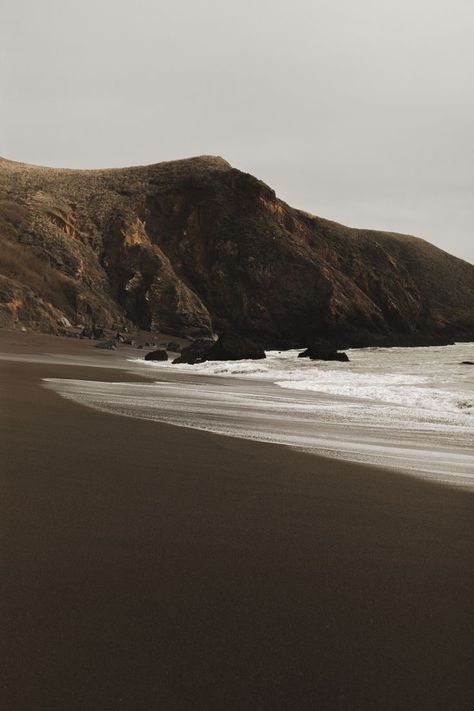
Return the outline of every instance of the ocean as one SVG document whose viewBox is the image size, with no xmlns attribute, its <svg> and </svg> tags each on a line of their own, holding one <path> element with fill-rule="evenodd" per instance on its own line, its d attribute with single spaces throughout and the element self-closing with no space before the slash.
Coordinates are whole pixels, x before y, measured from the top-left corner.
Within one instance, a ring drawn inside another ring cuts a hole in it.
<svg viewBox="0 0 474 711">
<path fill-rule="evenodd" d="M 441 347 L 413 348 L 369 348 L 348 350 L 349 363 L 312 361 L 297 358 L 299 351 L 269 351 L 265 360 L 250 361 L 208 362 L 193 366 L 131 359 L 130 368 L 155 379 L 149 383 L 105 383 L 65 380 L 48 380 L 49 385 L 66 397 L 106 411 L 255 440 L 278 443 L 332 457 L 381 466 L 462 486 L 474 486 L 474 367 L 461 362 L 474 359 L 473 343 Z"/>
</svg>

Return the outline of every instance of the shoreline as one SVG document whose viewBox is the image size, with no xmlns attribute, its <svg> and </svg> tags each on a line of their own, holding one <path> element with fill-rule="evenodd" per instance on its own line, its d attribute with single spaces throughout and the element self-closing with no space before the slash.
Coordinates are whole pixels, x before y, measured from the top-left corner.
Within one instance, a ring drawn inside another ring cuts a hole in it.
<svg viewBox="0 0 474 711">
<path fill-rule="evenodd" d="M 463 428 L 445 430 L 410 420 L 410 412 L 400 403 L 326 392 L 321 390 L 293 387 L 279 381 L 288 377 L 281 371 L 264 371 L 262 376 L 244 369 L 252 363 L 243 362 L 244 371 L 233 370 L 228 363 L 214 364 L 215 372 L 194 366 L 172 366 L 145 362 L 134 354 L 127 358 L 129 368 L 115 358 L 115 363 L 135 377 L 142 378 L 145 387 L 120 376 L 117 381 L 96 387 L 95 381 L 53 378 L 43 384 L 66 398 L 104 412 L 169 424 L 216 434 L 288 446 L 298 451 L 383 469 L 473 491 L 474 456 L 466 443 L 472 435 L 471 422 L 467 418 Z M 390 422 L 381 408 L 392 408 Z"/>
<path fill-rule="evenodd" d="M 97 372 L 86 366 L 0 361 L 2 468 L 3 667 L 2 700 L 7 709 L 138 709 L 243 711 L 248 709 L 346 711 L 462 711 L 472 707 L 472 682 L 470 676 L 473 498 L 465 491 L 381 470 L 376 477 L 371 467 L 296 452 L 287 447 L 244 440 L 104 413 L 68 401 L 40 385 L 43 377 L 79 377 L 113 382 L 119 372 L 106 366 L 116 355 L 93 353 L 105 363 Z"/>
<path fill-rule="evenodd" d="M 313 434 L 306 441 L 303 433 L 298 434 L 299 424 L 293 421 L 294 433 L 289 435 L 275 429 L 269 416 L 270 427 L 250 430 L 251 421 L 247 418 L 244 402 L 240 403 L 240 415 L 238 420 L 226 413 L 233 422 L 230 426 L 225 426 L 223 419 L 207 421 L 206 401 L 200 392 L 193 401 L 204 406 L 197 420 L 182 421 L 183 408 L 172 409 L 181 396 L 186 403 L 188 392 L 198 388 L 220 392 L 219 376 L 176 373 L 156 373 L 155 378 L 145 377 L 141 380 L 139 371 L 132 369 L 126 372 L 128 376 L 102 382 L 98 379 L 44 378 L 41 385 L 75 404 L 106 414 L 198 431 L 219 436 L 289 448 L 294 451 L 328 460 L 363 466 L 376 472 L 384 471 L 474 493 L 474 480 L 468 454 L 455 451 L 454 447 L 431 442 L 420 447 L 427 434 L 423 432 L 405 432 L 403 440 L 394 438 L 395 432 L 381 429 L 376 437 L 365 424 L 351 423 L 343 433 L 339 427 L 318 421 L 318 435 Z M 225 411 L 225 395 L 235 382 L 237 392 L 242 396 L 243 386 L 252 392 L 252 396 L 265 393 L 270 400 L 276 386 L 269 381 L 225 377 L 225 390 L 221 407 Z M 132 399 L 142 399 L 141 385 L 154 389 L 151 406 L 138 406 Z M 334 402 L 323 393 L 317 392 L 318 404 L 325 401 Z M 98 392 L 95 383 L 100 384 L 100 394 L 104 401 L 95 402 L 93 393 Z M 167 409 L 158 404 L 164 391 L 166 393 Z M 453 466 L 459 467 L 456 472 L 444 473 Z M 120 402 L 115 401 L 119 390 Z M 133 404 L 127 405 L 127 397 Z"/>
</svg>

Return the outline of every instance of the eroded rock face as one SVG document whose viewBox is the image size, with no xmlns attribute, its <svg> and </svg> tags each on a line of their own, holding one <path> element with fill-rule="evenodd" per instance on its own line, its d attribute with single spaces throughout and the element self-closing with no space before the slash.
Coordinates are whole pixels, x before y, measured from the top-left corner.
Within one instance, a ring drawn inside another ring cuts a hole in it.
<svg viewBox="0 0 474 711">
<path fill-rule="evenodd" d="M 67 323 L 88 328 L 120 329 L 132 326 L 193 338 L 211 337 L 214 332 L 233 332 L 269 347 L 297 347 L 325 338 L 333 348 L 369 345 L 427 345 L 474 339 L 474 267 L 414 237 L 348 228 L 288 207 L 264 183 L 231 167 L 223 158 L 205 157 L 121 170 L 71 171 L 35 167 L 0 159 L 0 325 L 57 332 Z"/>
</svg>

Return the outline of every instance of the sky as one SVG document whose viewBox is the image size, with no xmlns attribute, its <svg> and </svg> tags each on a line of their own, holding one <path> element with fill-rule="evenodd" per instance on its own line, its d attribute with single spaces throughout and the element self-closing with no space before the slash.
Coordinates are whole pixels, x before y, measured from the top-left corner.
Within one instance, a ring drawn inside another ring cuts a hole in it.
<svg viewBox="0 0 474 711">
<path fill-rule="evenodd" d="M 351 226 L 388 230 L 418 235 L 457 256 L 474 262 L 474 0 L 40 0 L 0 0 L 0 156 L 19 161 L 61 167 L 111 167 L 146 164 L 203 154 L 221 155 L 236 167 L 262 179 L 291 205 Z"/>
</svg>

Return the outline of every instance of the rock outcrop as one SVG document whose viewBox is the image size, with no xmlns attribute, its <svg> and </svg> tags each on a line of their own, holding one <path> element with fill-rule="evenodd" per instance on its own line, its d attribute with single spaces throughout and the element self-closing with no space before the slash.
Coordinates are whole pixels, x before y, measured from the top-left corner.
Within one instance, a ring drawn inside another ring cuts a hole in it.
<svg viewBox="0 0 474 711">
<path fill-rule="evenodd" d="M 263 359 L 266 357 L 264 349 L 259 345 L 252 341 L 235 333 L 224 333 L 219 338 L 216 343 L 212 346 L 208 355 L 208 360 L 224 360 Z"/>
<path fill-rule="evenodd" d="M 173 363 L 182 363 L 193 364 L 209 361 L 256 359 L 264 359 L 266 356 L 264 349 L 259 345 L 246 338 L 234 333 L 227 333 L 221 335 L 216 342 L 203 340 L 198 341 L 183 349 L 180 356 L 173 361 Z"/>
<path fill-rule="evenodd" d="M 331 349 L 329 346 L 313 345 L 298 354 L 298 358 L 308 358 L 312 360 L 338 361 L 343 362 L 349 362 L 349 358 L 346 353 Z"/>
<path fill-rule="evenodd" d="M 349 228 L 292 208 L 277 198 L 272 189 L 252 176 L 235 169 L 221 158 L 204 157 L 127 169 L 86 171 L 43 168 L 0 159 L 0 326 L 28 328 L 52 332 L 73 328 L 116 330 L 139 328 L 197 339 L 231 331 L 268 347 L 301 347 L 317 339 L 326 339 L 335 348 L 368 345 L 428 345 L 456 340 L 474 340 L 474 267 L 415 237 Z"/>
<path fill-rule="evenodd" d="M 144 358 L 144 360 L 149 361 L 167 361 L 168 359 L 167 351 L 163 349 L 157 349 L 146 354 Z"/>
<path fill-rule="evenodd" d="M 193 364 L 205 362 L 210 351 L 214 344 L 214 341 L 210 339 L 197 339 L 188 346 L 182 349 L 180 356 L 179 356 L 173 360 L 173 364 Z"/>
</svg>

